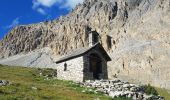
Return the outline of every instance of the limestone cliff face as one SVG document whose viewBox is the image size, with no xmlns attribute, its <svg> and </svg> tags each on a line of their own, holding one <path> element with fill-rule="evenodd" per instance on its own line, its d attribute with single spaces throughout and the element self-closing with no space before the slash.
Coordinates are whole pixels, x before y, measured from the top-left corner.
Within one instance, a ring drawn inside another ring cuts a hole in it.
<svg viewBox="0 0 170 100">
<path fill-rule="evenodd" d="M 45 47 L 50 47 L 53 51 L 55 55 L 62 55 L 73 49 L 81 47 L 88 46 L 88 31 L 92 30 L 98 32 L 100 35 L 102 43 L 104 47 L 109 53 L 113 60 L 109 64 L 109 77 L 112 78 L 116 76 L 125 79 L 131 80 L 137 82 L 150 83 L 156 86 L 164 87 L 170 89 L 170 27 L 170 0 L 85 0 L 83 4 L 77 5 L 75 9 L 68 15 L 52 21 L 43 22 L 35 24 L 18 26 L 8 33 L 8 34 L 0 43 L 1 57 L 7 58 L 6 57 L 26 52 Z M 109 43 L 107 35 L 112 36 L 111 43 Z"/>
</svg>

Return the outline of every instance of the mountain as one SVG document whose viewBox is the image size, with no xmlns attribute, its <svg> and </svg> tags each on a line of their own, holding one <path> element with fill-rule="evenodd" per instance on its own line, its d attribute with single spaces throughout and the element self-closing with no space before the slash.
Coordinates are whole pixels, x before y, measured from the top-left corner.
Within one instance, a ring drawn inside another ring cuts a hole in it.
<svg viewBox="0 0 170 100">
<path fill-rule="evenodd" d="M 96 31 L 100 35 L 102 44 L 106 50 L 112 58 L 112 61 L 108 65 L 109 74 L 109 78 L 117 77 L 134 82 L 145 83 L 145 84 L 149 83 L 155 86 L 170 89 L 170 26 L 170 0 L 85 0 L 83 4 L 78 5 L 66 16 L 61 17 L 55 20 L 43 22 L 35 24 L 25 25 L 21 25 L 16 27 L 8 33 L 8 34 L 0 43 L 0 57 L 4 60 L 5 58 L 7 64 L 11 62 L 8 57 L 28 53 L 47 47 L 51 49 L 52 55 L 57 55 L 57 56 L 66 54 L 71 50 L 82 47 L 88 46 L 88 31 Z"/>
</svg>

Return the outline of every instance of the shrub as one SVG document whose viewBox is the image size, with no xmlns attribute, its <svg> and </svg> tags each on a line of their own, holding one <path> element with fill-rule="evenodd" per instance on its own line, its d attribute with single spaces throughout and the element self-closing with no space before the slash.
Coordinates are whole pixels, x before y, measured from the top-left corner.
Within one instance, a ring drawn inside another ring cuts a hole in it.
<svg viewBox="0 0 170 100">
<path fill-rule="evenodd" d="M 0 89 L 0 94 L 4 94 L 5 93 L 1 90 Z"/>
<path fill-rule="evenodd" d="M 43 76 L 52 78 L 53 77 L 57 77 L 57 71 L 54 69 L 48 68 L 46 69 L 38 69 L 38 73 L 41 73 L 42 75 Z"/>
<path fill-rule="evenodd" d="M 143 88 L 145 93 L 149 95 L 158 95 L 158 93 L 154 87 L 152 87 L 149 83 L 148 85 L 144 85 Z"/>
</svg>

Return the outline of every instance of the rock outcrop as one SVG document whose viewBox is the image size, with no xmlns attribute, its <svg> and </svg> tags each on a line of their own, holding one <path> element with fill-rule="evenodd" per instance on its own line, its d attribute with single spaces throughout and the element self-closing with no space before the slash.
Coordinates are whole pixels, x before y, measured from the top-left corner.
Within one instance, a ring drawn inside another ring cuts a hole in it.
<svg viewBox="0 0 170 100">
<path fill-rule="evenodd" d="M 8 33 L 8 34 L 0 43 L 0 51 L 1 58 L 6 58 L 10 56 L 19 54 L 29 52 L 36 49 L 40 49 L 46 47 L 50 47 L 55 55 L 61 55 L 65 54 L 69 51 L 81 47 L 88 46 L 88 31 L 95 31 L 99 33 L 101 38 L 101 41 L 104 47 L 110 54 L 112 60 L 109 64 L 109 78 L 118 77 L 135 82 L 140 82 L 145 84 L 149 83 L 160 87 L 170 89 L 170 26 L 170 0 L 85 0 L 83 4 L 77 5 L 75 9 L 73 9 L 71 13 L 64 17 L 60 17 L 59 19 L 28 25 L 21 25 L 16 27 Z"/>
</svg>

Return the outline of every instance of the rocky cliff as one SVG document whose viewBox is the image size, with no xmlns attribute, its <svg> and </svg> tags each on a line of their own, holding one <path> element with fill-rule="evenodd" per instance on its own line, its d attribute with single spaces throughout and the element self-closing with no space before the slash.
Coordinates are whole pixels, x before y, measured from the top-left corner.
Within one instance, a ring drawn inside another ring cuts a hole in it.
<svg viewBox="0 0 170 100">
<path fill-rule="evenodd" d="M 104 47 L 109 53 L 113 60 L 109 64 L 109 78 L 118 77 L 135 82 L 150 83 L 156 86 L 162 87 L 170 89 L 170 26 L 170 0 L 85 0 L 83 4 L 77 5 L 68 15 L 55 20 L 43 22 L 35 24 L 27 25 L 21 25 L 16 27 L 8 33 L 8 34 L 0 43 L 0 50 L 1 58 L 5 58 L 22 53 L 26 53 L 34 50 L 39 49 L 46 47 L 50 47 L 55 55 L 61 55 L 65 54 L 71 50 L 81 47 L 88 46 L 88 31 L 95 31 L 99 33 L 101 38 L 101 41 Z M 108 36 L 112 37 L 110 42 L 110 38 Z"/>
</svg>

